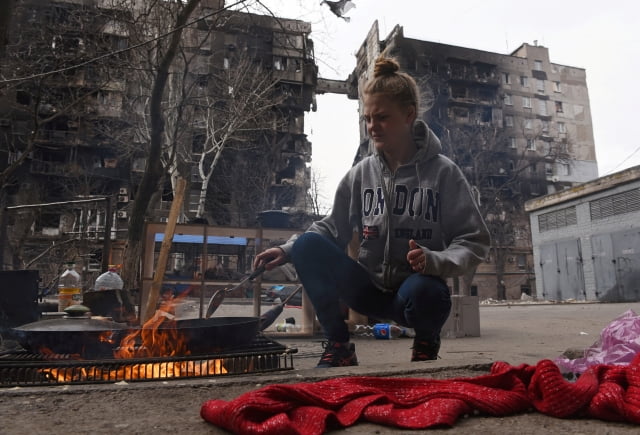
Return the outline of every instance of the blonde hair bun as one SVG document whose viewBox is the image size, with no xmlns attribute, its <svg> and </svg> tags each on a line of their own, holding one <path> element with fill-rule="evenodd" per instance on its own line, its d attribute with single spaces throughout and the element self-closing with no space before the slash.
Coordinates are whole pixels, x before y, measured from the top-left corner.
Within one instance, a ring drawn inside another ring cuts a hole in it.
<svg viewBox="0 0 640 435">
<path fill-rule="evenodd" d="M 391 75 L 399 71 L 400 67 L 399 63 L 394 59 L 380 56 L 377 59 L 374 66 L 374 77 L 378 77 Z"/>
</svg>

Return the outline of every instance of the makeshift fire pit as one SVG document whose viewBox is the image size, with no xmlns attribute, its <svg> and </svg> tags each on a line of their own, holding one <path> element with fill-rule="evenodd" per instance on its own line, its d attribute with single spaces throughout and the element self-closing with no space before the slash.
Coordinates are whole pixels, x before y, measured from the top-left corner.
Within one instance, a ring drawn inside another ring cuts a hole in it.
<svg viewBox="0 0 640 435">
<path fill-rule="evenodd" d="M 50 385 L 163 380 L 254 373 L 293 369 L 293 355 L 297 350 L 286 347 L 263 336 L 259 329 L 261 319 L 254 317 L 221 317 L 205 319 L 175 319 L 171 306 L 168 311 L 160 310 L 140 328 L 91 318 L 86 308 L 76 307 L 68 312 L 83 315 L 61 319 L 40 321 L 14 328 L 15 336 L 24 349 L 0 353 L 0 386 Z"/>
<path fill-rule="evenodd" d="M 261 373 L 293 369 L 293 355 L 297 350 L 282 345 L 259 334 L 249 344 L 229 348 L 210 354 L 162 357 L 138 357 L 119 359 L 74 359 L 69 355 L 61 355 L 53 354 L 45 355 L 24 351 L 6 352 L 0 356 L 0 387 L 60 385 L 69 384 L 84 384 L 164 380 Z"/>
</svg>

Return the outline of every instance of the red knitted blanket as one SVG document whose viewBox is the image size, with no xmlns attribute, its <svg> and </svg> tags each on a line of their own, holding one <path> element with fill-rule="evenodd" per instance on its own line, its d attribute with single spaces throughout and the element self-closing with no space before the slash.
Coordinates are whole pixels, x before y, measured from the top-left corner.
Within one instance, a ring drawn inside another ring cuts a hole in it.
<svg viewBox="0 0 640 435">
<path fill-rule="evenodd" d="M 274 384 L 244 394 L 231 401 L 209 400 L 202 405 L 201 415 L 206 421 L 237 434 L 322 434 L 328 430 L 351 426 L 360 420 L 399 428 L 420 429 L 436 426 L 452 426 L 460 416 L 477 412 L 494 416 L 506 416 L 534 409 L 548 415 L 561 418 L 585 417 L 640 424 L 640 355 L 628 366 L 599 365 L 591 367 L 574 383 L 566 381 L 557 366 L 551 360 L 543 360 L 534 366 L 524 364 L 516 367 L 503 362 L 494 363 L 489 374 L 477 377 L 442 380 L 415 378 L 349 377 L 310 383 L 286 384 Z"/>
</svg>

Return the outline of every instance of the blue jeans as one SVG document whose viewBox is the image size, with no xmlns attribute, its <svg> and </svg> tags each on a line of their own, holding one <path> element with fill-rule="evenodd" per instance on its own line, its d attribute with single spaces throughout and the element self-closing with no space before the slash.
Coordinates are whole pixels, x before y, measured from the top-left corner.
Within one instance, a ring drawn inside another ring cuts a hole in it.
<svg viewBox="0 0 640 435">
<path fill-rule="evenodd" d="M 312 232 L 306 232 L 295 241 L 291 254 L 291 258 L 301 282 L 313 305 L 317 316 L 327 339 L 340 342 L 349 341 L 349 333 L 341 306 L 340 301 L 361 314 L 381 320 L 391 320 L 402 326 L 414 328 L 417 337 L 428 340 L 439 336 L 441 329 L 448 317 L 451 309 L 451 301 L 449 289 L 444 281 L 438 277 L 415 273 L 409 276 L 395 293 L 384 293 L 374 285 L 367 271 L 330 240 L 323 236 Z"/>
</svg>

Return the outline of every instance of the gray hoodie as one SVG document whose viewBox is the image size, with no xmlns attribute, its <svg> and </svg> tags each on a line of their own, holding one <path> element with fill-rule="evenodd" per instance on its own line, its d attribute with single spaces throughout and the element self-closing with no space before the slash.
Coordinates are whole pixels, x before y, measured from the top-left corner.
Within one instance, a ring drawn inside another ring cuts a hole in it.
<svg viewBox="0 0 640 435">
<path fill-rule="evenodd" d="M 351 168 L 338 185 L 331 214 L 311 225 L 308 231 L 319 233 L 334 241 L 340 248 L 345 248 L 356 231 L 360 241 L 358 261 L 369 273 L 377 286 L 384 291 L 396 291 L 402 282 L 413 272 L 406 258 L 410 239 L 415 240 L 426 254 L 426 263 L 423 273 L 444 278 L 461 275 L 472 269 L 487 256 L 490 240 L 489 233 L 477 207 L 467 181 L 457 165 L 441 154 L 440 141 L 424 122 L 416 121 L 414 128 L 414 137 L 418 150 L 411 161 L 397 168 L 395 174 L 390 171 L 384 159 L 376 153 L 367 157 Z M 293 241 L 280 246 L 289 256 Z"/>
</svg>

